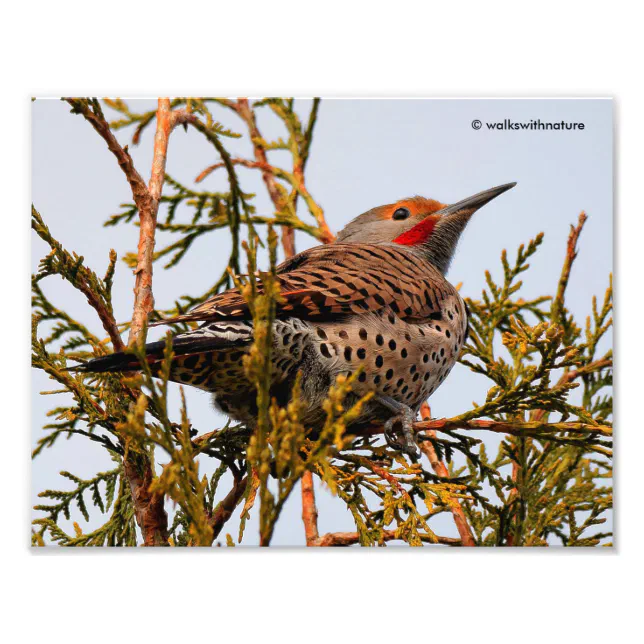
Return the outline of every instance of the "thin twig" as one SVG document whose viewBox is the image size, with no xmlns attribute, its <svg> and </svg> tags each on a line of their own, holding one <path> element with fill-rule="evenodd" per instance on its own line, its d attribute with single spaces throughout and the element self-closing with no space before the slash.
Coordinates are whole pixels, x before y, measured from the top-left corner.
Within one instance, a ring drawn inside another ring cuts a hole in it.
<svg viewBox="0 0 644 644">
<path fill-rule="evenodd" d="M 219 535 L 224 525 L 230 518 L 242 499 L 246 490 L 248 477 L 244 475 L 243 479 L 235 478 L 232 488 L 225 498 L 218 504 L 209 521 L 209 523 L 213 530 L 213 540 Z"/>
<path fill-rule="evenodd" d="M 268 160 L 265 148 L 261 142 L 263 140 L 259 131 L 256 120 L 254 111 L 251 107 L 247 98 L 239 98 L 235 104 L 235 110 L 246 124 L 248 128 L 250 139 L 252 143 L 255 160 L 262 164 L 268 165 Z M 286 205 L 281 194 L 274 175 L 270 172 L 266 170 L 262 170 L 262 178 L 266 186 L 267 190 L 277 212 L 282 211 Z M 282 226 L 282 235 L 281 239 L 286 257 L 292 257 L 295 253 L 294 230 L 287 226 Z"/>
<path fill-rule="evenodd" d="M 450 509 L 454 519 L 455 524 L 461 538 L 461 546 L 474 547 L 476 543 L 463 509 L 458 500 L 454 500 L 454 504 L 450 504 Z M 428 459 L 433 469 L 437 475 L 443 478 L 449 478 L 449 472 L 446 466 L 438 456 L 433 446 L 430 441 L 420 441 L 420 449 Z M 421 406 L 421 418 L 425 421 L 431 421 L 431 409 L 426 401 Z M 435 430 L 426 430 L 425 435 L 435 438 L 436 434 Z"/>
<path fill-rule="evenodd" d="M 236 112 L 247 125 L 253 146 L 255 161 L 238 158 L 231 159 L 232 164 L 260 170 L 272 201 L 277 212 L 283 211 L 289 201 L 295 203 L 295 199 L 298 195 L 302 197 L 316 221 L 321 232 L 321 242 L 330 243 L 336 238 L 331 231 L 326 222 L 323 211 L 309 193 L 304 181 L 304 166 L 307 161 L 312 128 L 316 120 L 319 101 L 314 102 L 307 129 L 306 136 L 309 142 L 298 158 L 294 158 L 293 172 L 288 172 L 269 163 L 256 122 L 254 112 L 249 104 L 248 99 L 241 98 L 236 101 L 225 100 L 220 102 Z M 284 226 L 282 240 L 285 250 L 292 255 L 295 251 L 292 228 Z M 208 167 L 197 176 L 195 181 L 199 182 L 215 170 L 224 167 L 224 163 L 217 163 Z M 284 180 L 291 186 L 293 192 L 288 199 L 282 196 L 277 178 Z"/>
<path fill-rule="evenodd" d="M 319 538 L 313 545 L 321 547 L 346 547 L 359 543 L 360 538 L 358 532 L 337 532 L 335 533 L 328 533 Z M 443 545 L 454 546 L 458 547 L 463 545 L 459 539 L 447 537 L 437 536 L 438 543 Z M 386 542 L 394 540 L 399 540 L 402 538 L 396 535 L 396 531 L 392 530 L 384 530 L 382 536 L 382 541 Z M 435 544 L 435 540 L 427 536 L 421 535 L 421 540 Z"/>
<path fill-rule="evenodd" d="M 94 99 L 86 100 L 87 99 L 66 98 L 65 100 L 72 106 L 73 112 L 82 114 L 102 138 L 106 141 L 108 148 L 115 156 L 130 185 L 134 201 L 139 210 L 149 208 L 151 197 L 145 182 L 134 166 L 132 159 L 126 147 L 124 149 L 117 140 L 104 116 L 98 100 Z"/>
<path fill-rule="evenodd" d="M 606 358 L 589 363 L 575 370 L 568 371 L 563 374 L 553 389 L 557 389 L 585 375 L 599 371 L 605 368 L 609 368 L 613 366 L 613 362 L 612 358 Z M 536 421 L 542 421 L 548 412 L 543 409 L 537 409 L 531 415 L 531 420 Z"/>
<path fill-rule="evenodd" d="M 169 138 L 173 128 L 177 125 L 178 119 L 174 118 L 169 98 L 159 98 L 158 103 L 152 167 L 148 191 L 149 198 L 145 202 L 145 208 L 138 208 L 140 225 L 137 258 L 137 265 L 135 270 L 134 307 L 128 342 L 128 346 L 144 343 L 148 317 L 154 308 L 154 300 L 152 288 L 153 265 L 157 216 L 164 182 Z"/>
<path fill-rule="evenodd" d="M 307 470 L 303 475 L 301 479 L 302 513 L 302 519 L 304 524 L 306 541 L 306 546 L 320 545 L 316 543 L 319 539 L 318 524 L 318 512 L 316 504 L 315 497 L 312 472 Z"/>
<path fill-rule="evenodd" d="M 567 243 L 566 254 L 558 286 L 557 292 L 552 304 L 552 322 L 559 322 L 561 318 L 564 308 L 565 293 L 568 283 L 573 263 L 577 256 L 577 252 L 576 245 L 587 218 L 586 214 L 582 211 L 579 216 L 578 222 L 577 226 L 570 225 L 570 231 Z"/>
<path fill-rule="evenodd" d="M 518 436 L 532 436 L 544 430 L 551 431 L 572 432 L 594 436 L 611 437 L 613 432 L 612 427 L 605 425 L 576 422 L 565 422 L 551 423 L 535 421 L 517 422 L 483 420 L 479 419 L 471 420 L 463 420 L 456 418 L 449 419 L 443 418 L 426 421 L 415 422 L 411 428 L 416 432 L 431 430 L 445 431 L 462 430 L 481 430 Z M 360 431 L 358 435 L 373 435 L 382 434 L 385 430 L 380 426 L 372 426 Z"/>
</svg>

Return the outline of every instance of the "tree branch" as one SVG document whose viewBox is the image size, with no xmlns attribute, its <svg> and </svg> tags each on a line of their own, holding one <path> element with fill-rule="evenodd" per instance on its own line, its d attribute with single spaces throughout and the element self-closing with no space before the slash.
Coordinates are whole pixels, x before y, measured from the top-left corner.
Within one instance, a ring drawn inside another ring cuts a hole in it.
<svg viewBox="0 0 644 644">
<path fill-rule="evenodd" d="M 145 342 L 147 319 L 154 306 L 152 287 L 153 261 L 157 215 L 164 181 L 169 137 L 174 127 L 187 119 L 184 112 L 172 113 L 169 98 L 159 98 L 156 118 L 157 122 L 150 182 L 148 187 L 136 169 L 127 150 L 120 145 L 105 118 L 97 99 L 65 99 L 72 107 L 73 112 L 82 114 L 107 144 L 109 150 L 114 154 L 130 185 L 133 197 L 139 213 L 140 226 L 134 294 L 134 308 L 128 343 L 128 347 Z M 151 460 L 148 455 L 127 452 L 124 461 L 124 471 L 129 483 L 134 504 L 137 522 L 142 532 L 145 546 L 168 545 L 168 524 L 163 495 L 150 492 L 149 488 L 154 476 Z"/>
<path fill-rule="evenodd" d="M 471 531 L 470 527 L 462 507 L 458 500 L 454 500 L 454 504 L 449 506 L 456 526 L 461 539 L 461 546 L 474 547 L 476 543 Z M 446 466 L 438 456 L 433 446 L 430 441 L 421 441 L 419 447 L 428 459 L 433 469 L 437 475 L 443 478 L 449 478 L 449 472 Z M 421 406 L 421 418 L 425 421 L 431 421 L 431 409 L 426 401 Z M 437 436 L 435 430 L 426 430 L 425 434 L 434 438 Z"/>
<path fill-rule="evenodd" d="M 308 148 L 310 144 L 311 131 L 316 119 L 319 101 L 315 101 L 307 129 L 306 135 L 308 143 L 302 153 L 295 159 L 292 174 L 269 163 L 265 149 L 261 142 L 262 138 L 257 126 L 254 112 L 249 104 L 248 99 L 241 98 L 236 101 L 219 101 L 224 105 L 234 110 L 247 125 L 253 146 L 255 161 L 239 158 L 230 159 L 233 164 L 248 168 L 260 170 L 271 199 L 277 212 L 283 211 L 289 200 L 293 200 L 297 194 L 303 198 L 316 221 L 321 232 L 320 240 L 324 243 L 331 243 L 336 237 L 327 225 L 323 211 L 313 199 L 305 185 L 304 174 L 304 165 L 308 157 Z M 291 256 L 295 253 L 295 249 L 292 228 L 284 226 L 283 230 L 282 241 L 284 248 Z M 291 187 L 293 191 L 289 199 L 285 199 L 275 178 L 285 180 Z M 225 163 L 217 163 L 208 167 L 197 176 L 195 181 L 199 182 L 215 170 L 224 167 Z"/>
<path fill-rule="evenodd" d="M 458 418 L 443 419 L 415 422 L 412 427 L 415 432 L 430 430 L 446 431 L 463 430 L 481 430 L 518 436 L 539 437 L 538 432 L 542 430 L 574 432 L 589 435 L 611 437 L 613 432 L 612 427 L 605 425 L 595 425 L 579 422 L 568 422 L 550 423 L 537 421 L 517 422 L 483 420 L 479 419 L 471 420 L 462 420 Z M 380 426 L 371 426 L 360 431 L 359 435 L 377 435 L 384 433 L 384 428 Z"/>
<path fill-rule="evenodd" d="M 235 110 L 246 124 L 248 128 L 250 137 L 253 147 L 255 160 L 259 163 L 268 166 L 268 160 L 265 148 L 261 142 L 262 138 L 258 128 L 254 112 L 251 108 L 247 98 L 239 98 L 235 104 Z M 278 186 L 274 175 L 269 171 L 264 169 L 262 172 L 262 178 L 275 208 L 278 212 L 284 209 L 285 203 Z M 282 243 L 286 257 L 292 257 L 295 253 L 294 230 L 286 226 L 282 226 Z"/>
<path fill-rule="evenodd" d="M 124 173 L 132 191 L 133 198 L 139 210 L 150 208 L 151 197 L 145 182 L 134 166 L 132 159 L 126 147 L 122 147 L 114 135 L 104 115 L 97 99 L 85 99 L 67 98 L 63 99 L 72 106 L 72 112 L 82 115 L 105 141 L 109 149 L 117 159 L 119 165 Z"/>
<path fill-rule="evenodd" d="M 244 495 L 249 478 L 245 476 L 241 479 L 235 478 L 232 488 L 226 497 L 218 504 L 209 521 L 209 523 L 213 530 L 213 541 L 220 533 L 224 525 L 230 518 L 241 501 Z"/>
<path fill-rule="evenodd" d="M 159 98 L 158 103 L 152 167 L 147 199 L 142 209 L 137 202 L 140 223 L 134 293 L 135 298 L 133 314 L 128 341 L 128 346 L 145 343 L 148 316 L 154 310 L 154 300 L 152 288 L 153 264 L 157 218 L 159 203 L 165 178 L 165 171 L 169 138 L 171 132 L 177 123 L 172 114 L 169 98 Z"/>
<path fill-rule="evenodd" d="M 320 547 L 345 547 L 357 544 L 360 538 L 357 532 L 338 532 L 334 533 L 328 533 L 319 538 L 316 543 L 310 544 Z M 438 536 L 438 543 L 443 545 L 456 546 L 461 546 L 463 545 L 459 539 Z M 396 531 L 392 530 L 387 530 L 383 532 L 382 542 L 386 542 L 394 540 L 400 540 L 400 536 L 396 536 Z M 434 544 L 434 542 L 428 537 L 421 535 L 420 538 L 424 541 Z"/>
<path fill-rule="evenodd" d="M 579 216 L 577 227 L 571 224 L 567 245 L 566 254 L 558 286 L 557 292 L 552 305 L 552 320 L 555 322 L 560 322 L 564 307 L 564 303 L 565 293 L 568 283 L 573 263 L 577 256 L 576 245 L 587 218 L 586 214 L 583 210 Z"/>
<path fill-rule="evenodd" d="M 312 472 L 307 470 L 303 475 L 301 479 L 302 513 L 302 519 L 304 524 L 306 541 L 307 546 L 320 545 L 316 543 L 319 539 L 318 524 L 318 512 L 316 506 Z"/>
</svg>

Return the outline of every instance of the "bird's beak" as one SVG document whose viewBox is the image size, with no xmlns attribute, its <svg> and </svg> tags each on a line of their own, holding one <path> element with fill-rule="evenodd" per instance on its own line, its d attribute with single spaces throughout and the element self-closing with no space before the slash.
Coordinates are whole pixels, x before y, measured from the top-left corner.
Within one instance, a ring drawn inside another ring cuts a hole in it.
<svg viewBox="0 0 644 644">
<path fill-rule="evenodd" d="M 470 215 L 492 200 L 515 186 L 516 182 L 506 184 L 486 190 L 451 205 L 447 206 L 434 214 L 444 216 L 459 213 Z"/>
</svg>

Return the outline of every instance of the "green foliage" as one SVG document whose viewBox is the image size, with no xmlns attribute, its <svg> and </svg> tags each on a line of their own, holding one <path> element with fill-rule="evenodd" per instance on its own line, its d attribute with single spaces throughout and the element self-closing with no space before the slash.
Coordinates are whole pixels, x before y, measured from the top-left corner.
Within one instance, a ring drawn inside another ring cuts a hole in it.
<svg viewBox="0 0 644 644">
<path fill-rule="evenodd" d="M 60 396 L 33 454 L 34 459 L 62 436 L 81 436 L 108 450 L 117 467 L 86 480 L 62 471 L 72 489 L 41 492 L 52 503 L 38 505 L 33 534 L 33 545 L 135 545 L 142 540 L 137 531 L 137 493 L 133 492 L 132 464 L 152 464 L 147 492 L 170 503 L 176 512 L 163 538 L 170 546 L 211 546 L 236 508 L 242 506 L 236 541 L 243 544 L 247 521 L 258 504 L 260 544 L 269 545 L 284 506 L 305 473 L 313 473 L 352 515 L 356 526 L 355 536 L 319 538 L 320 543 L 382 545 L 395 538 L 413 546 L 428 544 L 460 545 L 464 541 L 438 535 L 435 517 L 460 511 L 476 545 L 544 546 L 557 541 L 567 546 L 606 545 L 611 533 L 599 529 L 612 505 L 611 477 L 612 353 L 599 350 L 612 322 L 612 283 L 583 326 L 566 308 L 565 294 L 583 221 L 572 230 L 559 284 L 553 285 L 553 295 L 523 300 L 520 279 L 542 242 L 542 234 L 519 249 L 513 263 L 502 253 L 500 280 L 486 274 L 487 286 L 478 300 L 467 300 L 471 314 L 469 339 L 460 362 L 490 383 L 486 399 L 455 417 L 417 424 L 417 440 L 433 466 L 412 462 L 385 444 L 380 430 L 351 437 L 345 430 L 369 396 L 360 399 L 351 391 L 355 377 L 338 379 L 325 402 L 326 421 L 322 430 L 313 436 L 302 421 L 303 404 L 298 380 L 290 402 L 281 409 L 269 396 L 273 318 L 279 295 L 276 278 L 277 242 L 274 225 L 301 230 L 324 242 L 330 240 L 322 212 L 303 181 L 319 105 L 316 100 L 306 120 L 298 116 L 293 99 L 266 99 L 250 105 L 238 100 L 177 98 L 171 107 L 195 117 L 189 121 L 216 153 L 216 163 L 200 173 L 199 181 L 220 168 L 226 172 L 228 188 L 220 192 L 199 190 L 167 175 L 157 228 L 176 237 L 154 255 L 168 270 L 182 261 L 200 236 L 229 234 L 232 244 L 225 270 L 208 293 L 183 295 L 167 310 L 155 311 L 152 319 L 181 313 L 235 282 L 253 314 L 255 340 L 245 360 L 246 375 L 257 387 L 258 426 L 227 425 L 211 432 L 192 427 L 183 395 L 177 423 L 167 404 L 172 348 L 168 341 L 162 365 L 153 372 L 141 354 L 139 375 L 84 374 L 67 371 L 68 360 L 81 361 L 108 353 L 107 343 L 124 348 L 112 309 L 111 294 L 116 255 L 112 250 L 103 279 L 55 239 L 34 207 L 31 227 L 51 248 L 33 279 L 32 362 L 56 382 L 56 388 L 43 394 Z M 63 311 L 48 299 L 41 284 L 51 276 L 59 276 L 84 296 L 104 330 L 98 334 Z M 236 171 L 239 166 L 260 170 L 276 210 L 269 216 L 259 216 Z M 223 142 L 241 135 L 220 125 L 215 110 L 231 110 L 238 115 L 256 154 L 253 159 L 234 158 Z M 119 114 L 111 129 L 134 127 L 133 144 L 156 118 L 156 111 L 136 113 L 121 99 L 104 101 Z M 284 125 L 285 137 L 269 142 L 259 134 L 254 111 L 268 109 Z M 77 523 L 71 536 L 59 524 L 78 511 L 87 522 L 92 512 L 108 515 L 103 525 L 86 535 Z M 99 101 L 70 99 L 75 111 L 89 120 L 104 118 Z M 135 204 L 125 204 L 105 225 L 135 224 L 138 213 Z M 276 150 L 290 152 L 291 169 L 260 160 Z M 502 437 L 496 456 L 489 457 L 481 433 L 493 431 Z M 269 253 L 269 269 L 257 272 L 257 249 L 263 244 Z M 199 473 L 206 459 L 216 464 L 211 477 Z M 239 275 L 242 251 L 247 257 L 247 277 Z M 306 205 L 308 221 L 297 214 L 298 199 Z M 221 491 L 225 475 L 232 475 L 233 489 Z M 123 259 L 132 267 L 137 258 L 129 253 Z M 232 535 L 225 534 L 226 546 L 236 545 Z M 266 225 L 263 241 L 257 233 Z"/>
<path fill-rule="evenodd" d="M 120 464 L 109 472 L 99 472 L 91 480 L 84 480 L 64 470 L 61 475 L 76 485 L 74 489 L 66 491 L 47 490 L 39 494 L 40 497 L 59 501 L 58 503 L 37 505 L 34 509 L 46 513 L 46 517 L 33 520 L 35 528 L 32 534 L 32 545 L 44 545 L 43 535 L 48 532 L 52 541 L 61 546 L 136 546 L 136 535 L 134 515 L 129 487 L 122 476 L 122 468 Z M 89 522 L 89 513 L 84 496 L 87 492 L 90 496 L 93 506 L 103 514 L 112 509 L 109 519 L 99 528 L 85 535 L 78 524 L 74 522 L 75 536 L 70 536 L 59 527 L 59 518 L 61 514 L 69 521 L 71 505 L 75 504 L 85 519 Z"/>
<path fill-rule="evenodd" d="M 141 393 L 125 422 L 116 425 L 116 429 L 124 438 L 125 449 L 153 454 L 155 448 L 161 448 L 169 458 L 160 476 L 154 479 L 150 486 L 150 491 L 167 497 L 180 507 L 182 520 L 191 545 L 208 546 L 212 544 L 213 532 L 206 509 L 206 496 L 209 486 L 207 477 L 199 478 L 199 465 L 195 458 L 195 449 L 192 443 L 192 435 L 182 388 L 181 423 L 177 425 L 170 422 L 167 397 L 170 372 L 173 355 L 171 337 L 168 333 L 163 362 L 159 371 L 157 384 L 143 355 L 140 356 L 143 373 L 143 385 L 148 393 Z M 146 413 L 149 407 L 154 408 L 154 415 L 160 422 L 146 422 Z"/>
<path fill-rule="evenodd" d="M 522 284 L 515 279 L 528 268 L 527 259 L 536 252 L 542 240 L 541 234 L 526 247 L 520 247 L 514 265 L 509 265 L 505 252 L 502 257 L 503 283 L 497 285 L 488 272 L 486 289 L 479 301 L 467 300 L 471 313 L 469 341 L 460 362 L 493 381 L 485 402 L 452 420 L 457 422 L 486 417 L 512 424 L 521 422 L 521 431 L 508 435 L 501 443 L 496 457 L 490 462 L 482 444 L 470 454 L 465 453 L 471 484 L 490 485 L 499 499 L 495 505 L 478 505 L 469 501 L 463 504 L 479 545 L 547 545 L 550 535 L 560 538 L 562 545 L 597 545 L 611 533 L 589 532 L 593 527 L 605 521 L 605 512 L 612 507 L 612 490 L 609 484 L 612 474 L 611 428 L 608 422 L 612 409 L 612 350 L 597 359 L 597 345 L 612 323 L 612 281 L 607 290 L 601 311 L 593 304 L 593 316 L 587 320 L 585 338 L 565 306 L 565 289 L 574 255 L 569 251 L 554 298 L 542 297 L 528 302 L 516 296 Z M 570 403 L 570 392 L 579 387 L 578 379 L 583 383 L 581 406 Z M 507 358 L 497 350 L 500 335 Z M 583 216 L 575 232 L 578 237 L 585 220 Z M 508 465 L 512 468 L 512 475 L 503 474 Z"/>
</svg>

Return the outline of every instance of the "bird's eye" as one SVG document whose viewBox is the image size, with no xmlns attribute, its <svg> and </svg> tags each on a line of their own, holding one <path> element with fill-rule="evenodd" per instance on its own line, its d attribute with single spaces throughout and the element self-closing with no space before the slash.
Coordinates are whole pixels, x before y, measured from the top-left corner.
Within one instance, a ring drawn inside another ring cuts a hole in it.
<svg viewBox="0 0 644 644">
<path fill-rule="evenodd" d="M 407 219 L 410 215 L 410 211 L 406 208 L 398 208 L 393 214 L 393 219 L 396 220 L 403 220 Z"/>
</svg>

